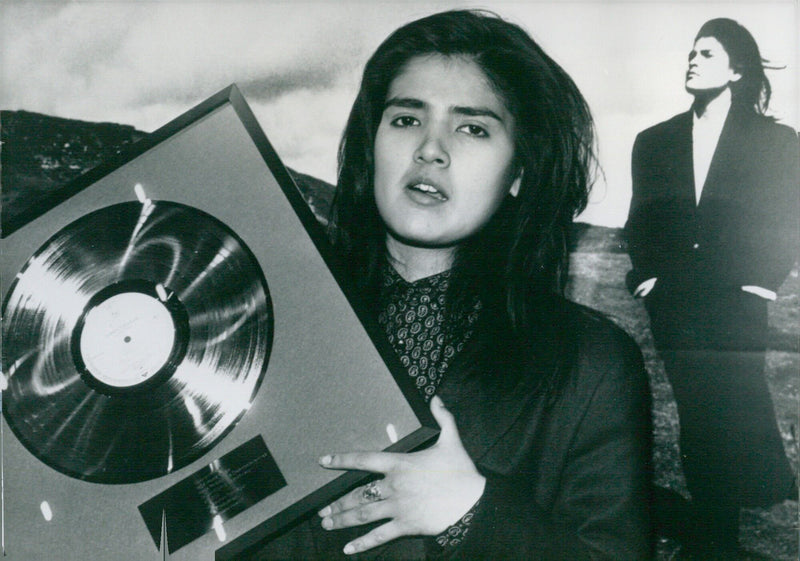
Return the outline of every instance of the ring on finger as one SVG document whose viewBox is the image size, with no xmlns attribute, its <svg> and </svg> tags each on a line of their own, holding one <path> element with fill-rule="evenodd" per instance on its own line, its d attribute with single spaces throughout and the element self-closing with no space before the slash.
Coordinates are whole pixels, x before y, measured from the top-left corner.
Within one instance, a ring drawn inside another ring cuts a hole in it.
<svg viewBox="0 0 800 561">
<path fill-rule="evenodd" d="M 361 496 L 365 501 L 370 502 L 375 502 L 380 501 L 384 499 L 381 490 L 378 486 L 378 481 L 372 481 L 365 486 L 362 490 Z"/>
</svg>

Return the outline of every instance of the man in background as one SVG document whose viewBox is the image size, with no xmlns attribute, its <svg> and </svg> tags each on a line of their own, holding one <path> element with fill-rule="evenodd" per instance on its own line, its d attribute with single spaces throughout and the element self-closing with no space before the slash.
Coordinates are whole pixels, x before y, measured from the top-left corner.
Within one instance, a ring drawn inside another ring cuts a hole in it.
<svg viewBox="0 0 800 561">
<path fill-rule="evenodd" d="M 685 503 L 677 493 L 657 489 L 655 511 L 664 532 L 680 539 L 689 555 L 699 559 L 730 559 L 736 556 L 740 506 L 767 506 L 797 495 L 795 480 L 784 451 L 764 373 L 768 328 L 766 307 L 793 266 L 799 247 L 797 214 L 800 185 L 800 151 L 796 132 L 765 115 L 771 92 L 757 44 L 749 32 L 733 20 L 721 18 L 707 21 L 697 34 L 689 59 L 684 87 L 695 98 L 690 110 L 638 134 L 632 153 L 633 195 L 626 228 L 632 265 L 627 281 L 633 295 L 644 299 L 657 349 L 660 353 L 677 402 L 680 425 L 680 453 L 692 503 Z"/>
</svg>

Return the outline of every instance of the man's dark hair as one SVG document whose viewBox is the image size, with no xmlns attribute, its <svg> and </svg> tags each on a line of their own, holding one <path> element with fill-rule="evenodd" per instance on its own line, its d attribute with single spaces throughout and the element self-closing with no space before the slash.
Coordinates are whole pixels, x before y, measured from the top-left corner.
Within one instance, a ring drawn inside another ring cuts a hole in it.
<svg viewBox="0 0 800 561">
<path fill-rule="evenodd" d="M 761 56 L 757 43 L 748 30 L 734 20 L 726 18 L 717 18 L 707 21 L 698 31 L 695 41 L 702 37 L 710 37 L 716 39 L 725 50 L 730 60 L 730 65 L 732 69 L 741 75 L 740 79 L 731 84 L 732 102 L 748 108 L 762 115 L 766 113 L 771 95 L 771 87 L 769 81 L 764 72 L 764 61 Z"/>
</svg>

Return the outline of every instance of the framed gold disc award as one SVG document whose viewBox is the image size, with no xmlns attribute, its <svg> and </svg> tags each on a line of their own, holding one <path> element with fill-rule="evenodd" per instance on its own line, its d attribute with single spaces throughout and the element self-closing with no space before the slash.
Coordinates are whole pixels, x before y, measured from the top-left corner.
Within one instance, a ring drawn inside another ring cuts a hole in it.
<svg viewBox="0 0 800 561">
<path fill-rule="evenodd" d="M 36 208 L 7 225 L 0 243 L 3 308 L 2 325 L 2 454 L 4 552 L 9 560 L 91 559 L 182 560 L 235 559 L 245 551 L 363 481 L 367 474 L 324 470 L 317 464 L 319 456 L 332 451 L 377 450 L 409 451 L 429 442 L 437 432 L 434 420 L 343 273 L 323 231 L 269 143 L 238 89 L 232 85 L 128 148 L 120 157 L 84 174 Z"/>
</svg>

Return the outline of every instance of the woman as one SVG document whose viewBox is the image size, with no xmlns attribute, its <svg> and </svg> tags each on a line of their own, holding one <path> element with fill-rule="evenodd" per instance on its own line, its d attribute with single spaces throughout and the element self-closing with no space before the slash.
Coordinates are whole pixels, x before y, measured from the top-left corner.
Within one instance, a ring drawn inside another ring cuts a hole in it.
<svg viewBox="0 0 800 561">
<path fill-rule="evenodd" d="M 681 457 L 693 504 L 689 507 L 674 494 L 656 493 L 656 506 L 664 532 L 678 538 L 701 559 L 729 559 L 736 555 L 740 506 L 765 506 L 797 496 L 764 374 L 768 330 L 767 307 L 796 260 L 798 244 L 797 206 L 800 171 L 797 133 L 765 116 L 771 92 L 756 42 L 746 29 L 730 18 L 707 21 L 699 30 L 689 57 L 685 88 L 695 98 L 691 110 L 650 128 L 637 136 L 632 155 L 633 195 L 626 229 L 633 268 L 627 280 L 634 295 L 644 297 L 657 347 L 661 354 L 679 408 Z M 686 527 L 689 520 L 699 523 L 696 528 Z"/>
<path fill-rule="evenodd" d="M 256 558 L 330 558 L 353 554 L 379 558 L 546 559 L 647 559 L 650 554 L 647 490 L 649 471 L 649 396 L 640 353 L 630 338 L 598 315 L 561 298 L 567 264 L 567 235 L 573 216 L 586 205 L 593 128 L 588 108 L 572 80 L 518 27 L 484 12 L 458 11 L 436 14 L 408 24 L 391 35 L 370 59 L 341 144 L 339 181 L 331 224 L 331 237 L 402 361 L 443 429 L 435 446 L 409 454 L 329 452 L 319 460 L 325 469 L 362 469 L 382 476 L 320 510 L 321 520 L 310 520 L 269 544 Z"/>
</svg>

